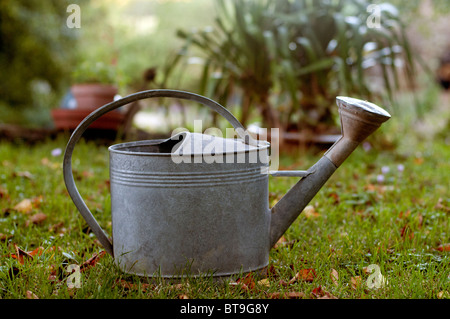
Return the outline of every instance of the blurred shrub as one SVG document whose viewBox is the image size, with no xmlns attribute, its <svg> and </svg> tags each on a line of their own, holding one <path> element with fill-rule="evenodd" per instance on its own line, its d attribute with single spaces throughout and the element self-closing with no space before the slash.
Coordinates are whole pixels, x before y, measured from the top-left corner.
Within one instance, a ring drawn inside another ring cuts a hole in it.
<svg viewBox="0 0 450 319">
<path fill-rule="evenodd" d="M 75 39 L 74 34 L 66 26 L 67 13 L 66 9 L 70 1 L 58 0 L 39 1 L 35 0 L 1 0 L 0 5 L 0 67 L 2 74 L 0 81 L 0 100 L 2 107 L 9 107 L 20 108 L 36 106 L 40 106 L 40 102 L 35 99 L 44 93 L 57 92 L 62 89 L 64 80 L 68 73 L 68 67 Z"/>
<path fill-rule="evenodd" d="M 79 63 L 73 70 L 72 75 L 72 79 L 73 83 L 94 83 L 113 84 L 117 84 L 116 69 L 114 65 L 113 65 L 98 61 L 99 62 L 95 62 L 87 60 Z"/>
<path fill-rule="evenodd" d="M 276 0 L 216 0 L 217 7 L 215 26 L 191 31 L 179 30 L 178 35 L 186 41 L 179 60 L 201 60 L 203 67 L 202 77 L 198 84 L 200 92 L 225 104 L 232 98 L 239 98 L 241 122 L 245 125 L 251 116 L 259 116 L 266 127 L 277 127 L 287 130 L 314 127 L 321 123 L 334 124 L 335 100 L 336 95 L 349 95 L 360 98 L 371 99 L 382 97 L 392 102 L 394 90 L 400 86 L 399 76 L 403 71 L 408 82 L 414 79 L 415 71 L 413 58 L 398 9 L 391 4 L 383 3 L 370 8 L 371 2 L 366 0 Z M 375 69 L 382 89 L 376 89 L 370 73 Z"/>
</svg>

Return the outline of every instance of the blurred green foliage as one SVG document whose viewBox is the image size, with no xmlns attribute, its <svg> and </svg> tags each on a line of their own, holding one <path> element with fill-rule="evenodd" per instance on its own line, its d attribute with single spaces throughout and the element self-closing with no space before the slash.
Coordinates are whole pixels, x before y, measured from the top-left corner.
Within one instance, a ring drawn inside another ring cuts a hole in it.
<svg viewBox="0 0 450 319">
<path fill-rule="evenodd" d="M 72 81 L 75 83 L 95 83 L 112 84 L 116 84 L 116 69 L 113 65 L 106 63 L 102 62 L 82 61 L 74 70 L 72 73 Z"/>
<path fill-rule="evenodd" d="M 70 1 L 66 0 L 50 0 L 46 1 L 30 0 L 1 0 L 0 5 L 0 67 L 2 74 L 0 81 L 0 103 L 3 108 L 9 106 L 16 108 L 21 108 L 33 106 L 37 103 L 35 99 L 36 95 L 52 91 L 58 91 L 62 89 L 64 81 L 67 77 L 72 54 L 72 49 L 76 40 L 75 34 L 69 31 L 66 25 L 67 14 L 66 9 Z"/>
<path fill-rule="evenodd" d="M 400 87 L 400 76 L 411 83 L 415 76 L 414 57 L 405 33 L 406 29 L 399 9 L 389 3 L 382 3 L 370 10 L 371 1 L 362 0 L 338 0 L 334 1 L 286 0 L 273 1 L 265 0 L 216 0 L 217 7 L 214 26 L 192 31 L 180 30 L 177 34 L 186 41 L 182 55 L 190 61 L 195 57 L 203 60 L 203 75 L 199 83 L 199 91 L 224 103 L 232 97 L 239 96 L 241 111 L 241 121 L 245 125 L 251 114 L 258 116 L 265 127 L 278 127 L 285 130 L 315 127 L 320 123 L 334 124 L 335 99 L 336 95 L 350 95 L 360 98 L 392 102 L 394 90 Z M 374 86 L 372 70 L 377 70 L 378 87 Z"/>
</svg>

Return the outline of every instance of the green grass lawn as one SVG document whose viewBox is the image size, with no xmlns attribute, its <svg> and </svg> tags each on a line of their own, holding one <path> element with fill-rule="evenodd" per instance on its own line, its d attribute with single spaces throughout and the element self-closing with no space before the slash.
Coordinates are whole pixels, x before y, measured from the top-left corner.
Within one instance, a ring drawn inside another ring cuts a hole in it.
<svg viewBox="0 0 450 319">
<path fill-rule="evenodd" d="M 223 282 L 215 282 L 209 277 L 197 279 L 188 278 L 174 284 L 160 279 L 155 281 L 125 274 L 116 268 L 111 257 L 106 254 L 76 209 L 66 191 L 62 176 L 62 154 L 68 139 L 66 135 L 31 146 L 23 143 L 0 142 L 0 298 L 167 298 L 384 298 L 388 299 L 409 298 L 450 298 L 450 199 L 449 195 L 450 165 L 450 148 L 441 134 L 429 139 L 410 136 L 405 140 L 408 127 L 401 129 L 395 122 L 388 124 L 370 139 L 371 149 L 359 147 L 336 172 L 294 223 L 270 254 L 270 263 L 266 275 L 251 274 Z M 74 173 L 80 192 L 104 229 L 111 234 L 108 164 L 107 146 L 83 141 L 75 149 L 73 161 Z M 290 152 L 281 159 L 282 167 L 306 169 L 321 156 L 321 151 Z M 270 177 L 270 199 L 271 206 L 296 182 L 296 178 Z M 381 274 L 386 281 L 379 288 L 370 286 L 372 277 L 367 268 L 371 264 L 379 266 Z M 80 266 L 81 274 L 79 287 L 68 288 L 68 284 L 75 282 L 67 267 L 72 264 Z"/>
</svg>

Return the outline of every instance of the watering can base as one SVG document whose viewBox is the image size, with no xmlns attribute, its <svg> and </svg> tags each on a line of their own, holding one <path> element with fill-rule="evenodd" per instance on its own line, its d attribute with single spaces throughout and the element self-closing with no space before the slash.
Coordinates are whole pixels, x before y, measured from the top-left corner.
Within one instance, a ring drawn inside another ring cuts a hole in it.
<svg viewBox="0 0 450 319">
<path fill-rule="evenodd" d="M 215 270 L 204 270 L 196 272 L 192 272 L 189 265 L 187 265 L 179 271 L 172 274 L 161 274 L 160 270 L 156 271 L 152 273 L 140 272 L 139 271 L 135 272 L 132 269 L 120 266 L 120 262 L 116 260 L 115 262 L 117 267 L 125 274 L 148 278 L 156 281 L 162 279 L 169 282 L 178 283 L 186 279 L 193 278 L 197 279 L 200 278 L 209 278 L 216 282 L 235 281 L 245 276 L 249 273 L 253 274 L 255 279 L 261 277 L 261 278 L 267 276 L 268 262 L 261 266 L 255 267 L 256 268 L 241 269 L 237 271 L 229 272 L 222 272 Z"/>
</svg>

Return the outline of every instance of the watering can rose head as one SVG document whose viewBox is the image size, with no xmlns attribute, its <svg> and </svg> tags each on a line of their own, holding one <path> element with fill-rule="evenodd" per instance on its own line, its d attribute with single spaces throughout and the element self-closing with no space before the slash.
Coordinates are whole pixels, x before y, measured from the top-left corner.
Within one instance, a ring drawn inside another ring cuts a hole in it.
<svg viewBox="0 0 450 319">
<path fill-rule="evenodd" d="M 145 276 L 179 277 L 185 275 L 200 275 L 213 272 L 214 276 L 226 276 L 261 269 L 268 265 L 269 251 L 334 172 L 360 143 L 391 116 L 373 103 L 345 97 L 337 97 L 342 127 L 342 137 L 307 171 L 277 171 L 273 176 L 295 176 L 302 177 L 273 208 L 269 208 L 268 199 L 270 146 L 268 142 L 254 140 L 232 114 L 218 103 L 205 97 L 187 92 L 171 90 L 151 90 L 137 93 L 107 104 L 90 114 L 74 131 L 68 143 L 64 157 L 63 171 L 67 189 L 76 206 L 108 253 L 114 257 L 117 265 L 125 272 Z M 72 175 L 71 160 L 74 147 L 87 127 L 100 116 L 119 107 L 140 99 L 158 97 L 169 97 L 195 101 L 214 110 L 227 119 L 238 135 L 238 140 L 196 133 L 182 132 L 167 139 L 140 141 L 117 144 L 110 147 L 110 174 L 112 229 L 113 242 L 97 222 L 79 194 Z"/>
</svg>

